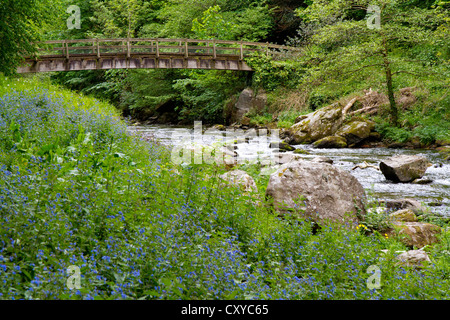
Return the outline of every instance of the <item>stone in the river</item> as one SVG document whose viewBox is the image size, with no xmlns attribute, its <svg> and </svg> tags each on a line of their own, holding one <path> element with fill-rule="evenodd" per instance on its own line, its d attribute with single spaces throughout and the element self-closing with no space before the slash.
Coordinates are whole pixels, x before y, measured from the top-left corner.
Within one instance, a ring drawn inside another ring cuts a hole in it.
<svg viewBox="0 0 450 320">
<path fill-rule="evenodd" d="M 415 180 L 411 182 L 414 184 L 425 185 L 430 184 L 434 181 L 430 179 L 415 179 Z"/>
<path fill-rule="evenodd" d="M 330 136 L 323 138 L 314 142 L 313 145 L 316 148 L 343 148 L 347 147 L 347 143 L 346 139 L 340 136 Z"/>
<path fill-rule="evenodd" d="M 325 137 L 333 135 L 339 128 L 343 122 L 342 113 L 342 106 L 337 103 L 332 105 L 325 107 L 307 115 L 306 118 L 295 124 L 290 129 L 290 144 L 300 144 L 311 143 Z"/>
<path fill-rule="evenodd" d="M 273 199 L 273 207 L 282 215 L 292 213 L 301 217 L 311 218 L 317 222 L 323 222 L 330 220 L 343 223 L 347 221 L 357 222 L 365 216 L 365 208 L 364 203 L 366 198 L 364 189 L 357 179 L 349 173 L 343 170 L 326 163 L 319 163 L 308 161 L 294 161 L 281 166 L 270 177 L 265 197 Z"/>
<path fill-rule="evenodd" d="M 278 154 L 275 158 L 276 163 L 282 165 L 290 162 L 302 160 L 302 157 L 298 155 L 289 153 L 290 154 L 285 154 L 281 153 L 283 154 Z"/>
<path fill-rule="evenodd" d="M 429 161 L 425 158 L 420 156 L 408 155 L 397 155 L 385 160 L 380 163 L 380 168 L 382 172 L 386 179 L 396 182 L 410 182 L 418 178 L 422 178 L 426 171 L 428 167 Z"/>
<path fill-rule="evenodd" d="M 271 142 L 269 146 L 269 148 L 278 148 L 280 152 L 293 151 L 296 149 L 290 145 L 286 142 L 285 141 L 281 141 L 279 142 Z"/>
<path fill-rule="evenodd" d="M 333 160 L 327 157 L 323 156 L 320 156 L 316 157 L 311 160 L 312 162 L 316 162 L 320 163 L 320 162 L 324 163 L 333 164 Z"/>
<path fill-rule="evenodd" d="M 309 116 L 305 115 L 301 115 L 297 117 L 294 122 L 297 123 L 307 118 Z"/>
<path fill-rule="evenodd" d="M 426 207 L 416 200 L 414 199 L 406 198 L 404 199 L 399 199 L 383 201 L 381 201 L 385 203 L 387 209 L 393 210 L 408 209 L 412 210 L 416 215 L 421 214 L 428 211 Z"/>
<path fill-rule="evenodd" d="M 366 121 L 356 120 L 343 125 L 336 133 L 336 135 L 345 138 L 346 141 L 349 147 L 351 147 L 357 144 L 370 136 L 371 131 L 374 129 L 375 125 L 372 121 Z"/>
<path fill-rule="evenodd" d="M 292 152 L 295 154 L 310 154 L 310 152 L 304 149 L 299 148 L 297 149 L 296 149 Z"/>
</svg>

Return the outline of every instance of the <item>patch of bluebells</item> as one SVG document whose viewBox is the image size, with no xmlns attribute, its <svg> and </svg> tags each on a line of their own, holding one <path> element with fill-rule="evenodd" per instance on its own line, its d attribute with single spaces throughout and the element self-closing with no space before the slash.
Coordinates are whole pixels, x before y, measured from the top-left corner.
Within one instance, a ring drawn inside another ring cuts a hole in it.
<svg viewBox="0 0 450 320">
<path fill-rule="evenodd" d="M 66 143 L 74 139 L 78 134 L 81 126 L 85 131 L 94 133 L 93 139 L 95 144 L 106 144 L 112 140 L 119 141 L 125 137 L 126 127 L 115 115 L 96 112 L 94 111 L 99 107 L 94 104 L 91 110 L 86 110 L 82 108 L 69 108 L 67 103 L 62 96 L 50 92 L 44 89 L 17 92 L 15 91 L 10 92 L 0 97 L 0 131 L 4 133 L 13 122 L 18 125 L 22 137 L 27 137 L 34 140 L 36 144 L 41 145 L 53 143 L 56 137 Z"/>
</svg>

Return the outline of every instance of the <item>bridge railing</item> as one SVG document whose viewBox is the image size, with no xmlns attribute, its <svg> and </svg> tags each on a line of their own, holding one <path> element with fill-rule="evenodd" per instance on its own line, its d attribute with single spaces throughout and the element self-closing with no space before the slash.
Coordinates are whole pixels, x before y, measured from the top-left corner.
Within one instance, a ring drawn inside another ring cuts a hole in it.
<svg viewBox="0 0 450 320">
<path fill-rule="evenodd" d="M 215 58 L 221 56 L 236 56 L 241 59 L 255 52 L 259 52 L 277 58 L 295 55 L 300 53 L 300 49 L 286 46 L 267 43 L 239 41 L 213 40 L 183 39 L 165 39 L 161 38 L 139 39 L 134 38 L 130 39 L 122 38 L 124 39 L 91 39 L 69 40 L 55 40 L 43 42 L 38 44 L 38 56 L 26 58 L 51 57 L 63 57 L 67 58 L 91 55 L 99 58 L 114 55 L 126 55 L 127 57 L 150 54 L 158 57 L 161 55 L 177 55 L 186 57 L 193 56 L 206 55 Z"/>
</svg>

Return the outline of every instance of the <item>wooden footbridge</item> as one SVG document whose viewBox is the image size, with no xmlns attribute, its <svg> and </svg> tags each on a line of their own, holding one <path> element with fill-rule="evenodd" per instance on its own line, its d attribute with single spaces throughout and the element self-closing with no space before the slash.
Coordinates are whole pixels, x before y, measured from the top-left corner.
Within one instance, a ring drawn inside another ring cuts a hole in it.
<svg viewBox="0 0 450 320">
<path fill-rule="evenodd" d="M 253 71 L 245 62 L 244 58 L 256 52 L 260 52 L 276 59 L 281 59 L 286 56 L 298 53 L 300 49 L 285 46 L 266 43 L 235 41 L 212 40 L 176 39 L 157 39 L 92 39 L 47 41 L 38 44 L 37 54 L 33 57 L 26 57 L 24 63 L 18 68 L 17 73 L 24 73 L 88 70 L 126 69 L 166 69 L 173 68 L 196 69 L 232 70 Z"/>
</svg>

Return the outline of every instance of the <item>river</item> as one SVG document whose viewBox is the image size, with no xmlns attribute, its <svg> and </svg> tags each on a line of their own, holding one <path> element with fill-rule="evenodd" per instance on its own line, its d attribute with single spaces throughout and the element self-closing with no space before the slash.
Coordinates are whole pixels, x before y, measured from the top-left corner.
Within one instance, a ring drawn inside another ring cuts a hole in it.
<svg viewBox="0 0 450 320">
<path fill-rule="evenodd" d="M 311 159 L 318 156 L 326 156 L 334 161 L 334 165 L 349 172 L 357 178 L 369 195 L 376 199 L 383 200 L 406 198 L 412 198 L 430 206 L 431 211 L 437 214 L 450 217 L 450 212 L 449 208 L 450 202 L 449 196 L 450 192 L 450 164 L 444 161 L 438 152 L 430 150 L 414 150 L 379 148 L 356 148 L 334 149 L 316 149 L 309 145 L 299 145 L 294 147 L 304 149 L 310 153 L 300 155 L 305 159 Z M 386 180 L 381 172 L 371 167 L 364 169 L 357 168 L 353 170 L 356 165 L 365 162 L 378 167 L 381 160 L 397 154 L 423 155 L 434 165 L 428 168 L 423 178 L 433 180 L 431 184 L 425 185 L 405 183 L 394 183 Z M 178 146 L 187 142 L 180 138 L 181 133 L 185 138 L 190 136 L 194 140 L 194 129 L 190 128 L 164 125 L 150 125 L 146 126 L 129 126 L 129 132 L 137 133 L 146 138 L 154 139 L 169 147 Z M 266 137 L 258 132 L 255 136 L 251 136 L 245 141 L 238 141 L 236 151 L 240 157 L 250 160 L 258 157 L 273 156 L 273 150 L 269 146 L 270 142 L 278 140 L 274 136 Z M 210 145 L 217 141 L 235 139 L 231 137 L 226 137 L 224 131 L 208 129 L 201 137 L 201 144 Z"/>
</svg>

